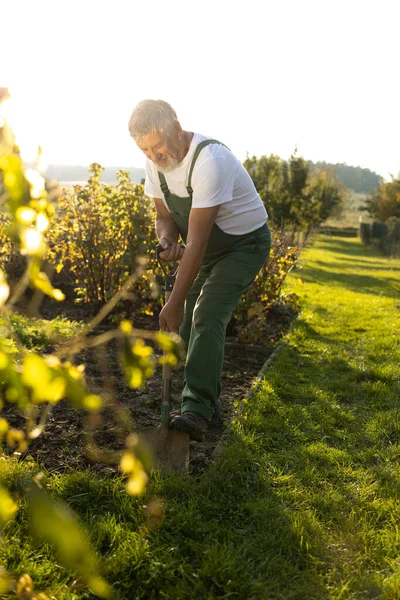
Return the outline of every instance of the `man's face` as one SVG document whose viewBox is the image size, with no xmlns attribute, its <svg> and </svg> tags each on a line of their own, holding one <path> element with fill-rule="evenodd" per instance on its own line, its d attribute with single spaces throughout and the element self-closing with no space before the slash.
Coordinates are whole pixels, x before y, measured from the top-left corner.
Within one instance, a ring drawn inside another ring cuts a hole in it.
<svg viewBox="0 0 400 600">
<path fill-rule="evenodd" d="M 138 146 L 151 161 L 157 165 L 158 170 L 164 173 L 171 171 L 178 165 L 178 152 L 173 140 L 173 136 L 169 136 L 165 133 L 155 132 L 142 137 L 137 144 Z"/>
</svg>

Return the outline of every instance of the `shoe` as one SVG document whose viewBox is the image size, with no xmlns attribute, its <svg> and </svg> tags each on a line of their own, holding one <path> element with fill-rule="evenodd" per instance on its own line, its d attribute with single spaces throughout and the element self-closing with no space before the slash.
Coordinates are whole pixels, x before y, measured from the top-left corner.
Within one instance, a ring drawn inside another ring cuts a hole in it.
<svg viewBox="0 0 400 600">
<path fill-rule="evenodd" d="M 187 412 L 173 416 L 170 421 L 170 428 L 179 431 L 189 434 L 190 439 L 201 442 L 203 440 L 208 428 L 208 421 L 197 413 L 191 412 Z"/>
</svg>

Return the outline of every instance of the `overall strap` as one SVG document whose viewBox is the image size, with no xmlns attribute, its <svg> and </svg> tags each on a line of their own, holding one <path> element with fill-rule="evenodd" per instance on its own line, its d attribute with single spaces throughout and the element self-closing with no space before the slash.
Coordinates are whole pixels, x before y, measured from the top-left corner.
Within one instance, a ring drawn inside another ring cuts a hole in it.
<svg viewBox="0 0 400 600">
<path fill-rule="evenodd" d="M 196 148 L 192 161 L 189 172 L 187 192 L 192 199 L 193 191 L 191 184 L 193 170 L 197 159 L 202 149 L 206 146 L 210 144 L 218 144 L 227 147 L 226 145 L 219 141 L 214 139 L 208 139 L 200 142 Z"/>
<path fill-rule="evenodd" d="M 158 172 L 158 173 L 160 184 L 161 189 L 164 195 L 165 199 L 167 199 L 170 194 L 170 193 L 164 174 L 160 172 Z"/>
</svg>

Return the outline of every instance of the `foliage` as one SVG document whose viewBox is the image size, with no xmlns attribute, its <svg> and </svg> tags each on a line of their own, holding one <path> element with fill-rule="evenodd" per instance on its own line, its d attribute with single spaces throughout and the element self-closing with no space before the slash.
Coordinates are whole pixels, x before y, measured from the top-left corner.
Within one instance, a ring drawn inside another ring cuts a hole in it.
<svg viewBox="0 0 400 600">
<path fill-rule="evenodd" d="M 372 244 L 378 247 L 381 252 L 386 256 L 391 257 L 396 257 L 400 256 L 400 219 L 390 218 L 384 222 L 360 223 L 360 228 L 359 232 L 361 240 L 364 244 Z"/>
<path fill-rule="evenodd" d="M 371 239 L 372 230 L 371 225 L 370 223 L 362 222 L 361 220 L 359 227 L 359 234 L 361 241 L 365 244 L 366 244 L 370 243 Z"/>
<path fill-rule="evenodd" d="M 25 427 L 19 429 L 11 426 L 6 418 L 0 419 L 0 441 L 8 450 L 0 459 L 0 531 L 14 519 L 19 510 L 19 500 L 4 484 L 4 470 L 8 452 L 26 453 L 30 443 L 42 433 L 53 405 L 66 398 L 76 407 L 95 413 L 111 399 L 101 396 L 89 389 L 83 364 L 75 364 L 76 355 L 85 347 L 96 347 L 117 339 L 121 345 L 121 359 L 129 385 L 139 387 L 152 372 L 156 360 L 153 347 L 145 344 L 142 337 L 152 339 L 162 347 L 168 345 L 167 358 L 172 365 L 178 363 L 179 341 L 173 337 L 142 332 L 133 329 L 130 323 L 122 323 L 121 327 L 97 336 L 91 335 L 93 330 L 127 292 L 137 278 L 134 264 L 126 264 L 126 243 L 132 250 L 129 260 L 147 243 L 144 237 L 138 239 L 130 226 L 131 214 L 115 223 L 107 210 L 106 201 L 119 202 L 127 209 L 124 202 L 133 200 L 126 174 L 120 173 L 116 199 L 111 192 L 103 197 L 99 190 L 100 167 L 94 166 L 90 189 L 78 194 L 80 203 L 89 207 L 89 227 L 78 227 L 82 256 L 91 268 L 100 264 L 97 292 L 102 300 L 108 302 L 99 315 L 79 331 L 63 320 L 50 327 L 40 320 L 31 320 L 15 314 L 14 308 L 29 287 L 58 301 L 65 299 L 63 293 L 54 287 L 43 268 L 48 249 L 46 238 L 54 212 L 54 201 L 38 168 L 28 170 L 22 161 L 9 124 L 0 114 L 0 186 L 3 228 L 0 233 L 10 239 L 9 251 L 18 251 L 25 259 L 25 272 L 10 290 L 5 271 L 0 268 L 0 324 L 4 338 L 0 352 L 0 409 L 6 408 L 5 416 L 9 414 L 8 408 L 13 405 L 25 416 Z M 28 502 L 32 533 L 39 543 L 48 541 L 57 549 L 59 560 L 78 575 L 98 597 L 110 598 L 114 593 L 99 575 L 98 562 L 85 533 L 81 529 L 71 511 L 64 505 L 57 504 L 41 490 L 40 481 L 38 477 L 25 491 L 24 497 Z M 128 437 L 125 451 L 120 451 L 114 458 L 128 476 L 127 492 L 137 495 L 143 493 L 147 478 L 145 471 L 151 467 L 149 453 L 137 442 Z M 45 594 L 35 593 L 29 574 L 15 582 L 3 569 L 0 573 L 0 590 L 2 594 L 11 589 L 22 598 L 45 598 Z M 119 290 L 115 296 L 104 295 L 104 286 L 116 282 L 111 271 L 107 270 L 105 245 L 108 241 L 114 255 L 113 267 L 124 282 L 118 282 Z M 110 236 L 96 237 L 101 219 L 105 219 L 103 230 Z M 66 333 L 74 335 L 68 343 L 61 344 Z M 65 262 L 63 255 L 58 255 L 61 266 Z M 100 254 L 103 262 L 94 259 L 96 253 Z M 102 206 L 101 214 L 96 208 L 96 201 Z M 37 350 L 51 352 L 42 356 Z M 134 208 L 140 216 L 140 208 Z M 69 246 L 62 248 L 67 253 Z M 91 229 L 92 221 L 97 225 Z"/>
<path fill-rule="evenodd" d="M 288 162 L 274 155 L 259 157 L 247 157 L 244 163 L 267 209 L 274 227 L 282 230 L 288 227 L 309 231 L 321 223 L 336 210 L 344 198 L 344 189 L 334 178 L 332 174 L 321 170 L 316 173 L 311 173 L 307 161 L 303 158 L 294 153 Z"/>
<path fill-rule="evenodd" d="M 342 185 L 335 180 L 333 173 L 322 170 L 311 176 L 309 181 L 309 196 L 308 201 L 303 208 L 303 221 L 308 224 L 308 227 L 314 228 L 322 223 L 331 216 L 340 212 L 342 205 L 346 197 L 346 192 Z"/>
<path fill-rule="evenodd" d="M 382 183 L 380 187 L 366 198 L 364 205 L 361 209 L 368 212 L 369 216 L 375 220 L 371 223 L 360 223 L 360 237 L 364 244 L 373 243 L 387 256 L 400 256 L 400 179 L 394 179 L 393 177 L 391 182 Z"/>
<path fill-rule="evenodd" d="M 127 278 L 135 272 L 143 257 L 153 248 L 154 231 L 151 207 L 143 194 L 143 187 L 131 183 L 127 172 L 121 171 L 117 173 L 118 184 L 114 187 L 100 183 L 102 167 L 95 162 L 88 168 L 92 174 L 86 186 L 75 186 L 74 191 L 64 191 L 58 201 L 56 218 L 49 233 L 50 249 L 49 257 L 56 266 L 58 272 L 64 269 L 73 281 L 76 293 L 83 302 L 101 305 L 109 301 L 122 287 Z M 147 289 L 147 296 L 151 295 Z"/>
<path fill-rule="evenodd" d="M 289 235 L 281 232 L 273 234 L 273 241 L 270 255 L 268 260 L 257 275 L 255 280 L 248 290 L 243 295 L 233 315 L 233 320 L 239 341 L 246 343 L 254 343 L 261 342 L 263 337 L 263 325 L 268 317 L 268 312 L 276 301 L 280 298 L 285 278 L 295 265 L 298 258 L 299 249 L 294 243 L 294 235 Z M 294 307 L 296 306 L 296 298 L 292 296 L 285 299 Z"/>
<path fill-rule="evenodd" d="M 368 196 L 365 202 L 365 209 L 371 217 L 381 222 L 385 222 L 390 219 L 400 219 L 400 179 L 395 179 L 393 178 L 391 182 L 382 183 L 380 187 L 373 193 Z"/>
<path fill-rule="evenodd" d="M 22 256 L 19 250 L 18 242 L 10 235 L 11 223 L 9 214 L 0 211 L 0 267 L 8 276 L 11 272 L 14 278 L 20 278 L 23 274 L 26 268 L 26 257 Z"/>
</svg>

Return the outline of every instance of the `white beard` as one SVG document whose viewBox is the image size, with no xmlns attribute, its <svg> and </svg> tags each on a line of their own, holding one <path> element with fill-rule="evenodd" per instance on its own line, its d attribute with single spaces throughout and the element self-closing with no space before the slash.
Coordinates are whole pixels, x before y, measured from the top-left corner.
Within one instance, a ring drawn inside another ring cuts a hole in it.
<svg viewBox="0 0 400 600">
<path fill-rule="evenodd" d="M 172 157 L 168 159 L 168 163 L 166 166 L 162 167 L 155 163 L 156 167 L 158 171 L 164 174 L 169 172 L 173 170 L 177 167 L 179 163 L 177 159 Z"/>
</svg>

